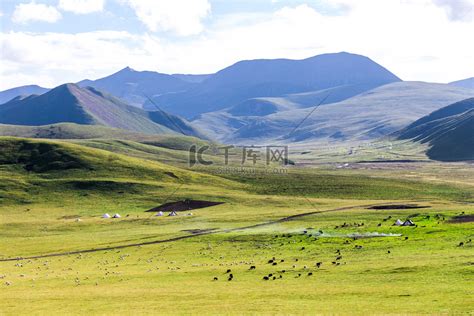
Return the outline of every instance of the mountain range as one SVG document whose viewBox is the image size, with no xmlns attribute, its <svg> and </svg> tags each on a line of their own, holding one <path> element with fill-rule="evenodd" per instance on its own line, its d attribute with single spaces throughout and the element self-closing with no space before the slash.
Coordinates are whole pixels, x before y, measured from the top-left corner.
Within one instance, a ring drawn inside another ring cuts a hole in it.
<svg viewBox="0 0 474 316">
<path fill-rule="evenodd" d="M 248 105 L 254 112 L 243 111 L 244 103 L 236 107 L 210 113 L 203 114 L 191 123 L 199 127 L 206 133 L 222 142 L 235 143 L 309 142 L 328 141 L 345 141 L 374 139 L 388 135 L 407 126 L 414 121 L 438 109 L 458 101 L 469 98 L 474 96 L 474 90 L 466 89 L 444 84 L 437 84 L 418 82 L 397 82 L 385 85 L 353 97 L 341 102 L 310 107 L 305 107 L 294 102 L 292 96 L 285 98 L 270 98 L 258 99 L 259 108 L 253 104 Z"/>
<path fill-rule="evenodd" d="M 241 61 L 220 71 L 186 91 L 155 96 L 153 100 L 165 109 L 171 112 L 188 118 L 192 118 L 200 114 L 224 109 L 255 97 L 278 97 L 283 95 L 324 90 L 338 87 L 338 91 L 331 97 L 338 101 L 385 84 L 401 81 L 399 78 L 383 67 L 366 57 L 343 52 L 334 54 L 324 54 L 301 60 L 282 59 Z M 152 104 L 145 103 L 145 108 L 152 108 Z"/>
<path fill-rule="evenodd" d="M 0 106 L 0 124 L 36 126 L 67 122 L 85 125 L 100 125 L 149 134 L 173 134 L 180 133 L 190 136 L 205 137 L 200 132 L 186 121 L 173 115 L 160 111 L 154 111 L 148 112 L 125 103 L 121 100 L 91 87 L 82 88 L 74 84 L 63 84 L 41 95 L 33 95 L 26 97 L 18 97 Z"/>
<path fill-rule="evenodd" d="M 265 59 L 241 61 L 215 73 L 202 75 L 176 74 L 169 75 L 151 71 L 137 71 L 127 67 L 109 76 L 95 80 L 83 80 L 75 84 L 65 84 L 50 90 L 37 86 L 24 86 L 0 92 L 0 124 L 8 124 L 1 128 L 1 135 L 48 135 L 56 137 L 91 135 L 82 130 L 82 126 L 95 126 L 93 135 L 134 138 L 146 135 L 176 135 L 181 134 L 233 144 L 299 143 L 305 145 L 333 142 L 348 142 L 374 140 L 392 135 L 417 142 L 429 142 L 433 159 L 448 159 L 440 154 L 449 143 L 466 145 L 457 138 L 473 132 L 472 126 L 463 122 L 470 122 L 471 113 L 457 112 L 463 107 L 456 102 L 474 98 L 473 78 L 445 84 L 418 82 L 405 82 L 382 66 L 364 56 L 342 52 L 320 55 L 301 60 L 279 59 Z M 125 134 L 119 131 L 138 132 L 141 136 Z M 443 119 L 432 119 L 434 115 L 443 115 Z M 460 152 L 457 157 L 471 157 Z M 14 126 L 31 126 L 21 129 Z"/>
</svg>

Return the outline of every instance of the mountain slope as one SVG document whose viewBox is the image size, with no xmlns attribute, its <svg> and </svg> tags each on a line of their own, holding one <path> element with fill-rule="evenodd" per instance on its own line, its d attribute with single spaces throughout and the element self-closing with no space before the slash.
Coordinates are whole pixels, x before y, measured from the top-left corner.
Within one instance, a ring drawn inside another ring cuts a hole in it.
<svg viewBox="0 0 474 316">
<path fill-rule="evenodd" d="M 151 97 L 162 94 L 179 92 L 190 88 L 194 84 L 183 80 L 175 76 L 149 71 L 136 71 L 127 67 L 109 76 L 95 80 L 84 80 L 76 84 L 82 87 L 90 86 L 109 93 L 126 101 L 130 104 L 139 107 L 147 100 L 146 96 Z"/>
<path fill-rule="evenodd" d="M 65 141 L 60 141 L 0 137 L 0 145 L 3 149 L 0 153 L 0 165 L 5 175 L 15 176 L 15 179 L 25 179 L 23 188 L 34 186 L 24 177 L 27 176 L 31 180 L 35 173 L 47 173 L 49 183 L 37 189 L 48 191 L 52 184 L 56 186 L 58 196 L 66 193 L 72 184 L 78 190 L 103 190 L 107 194 L 116 194 L 120 191 L 135 194 L 137 190 L 149 185 L 151 181 L 157 181 L 169 184 L 176 184 L 185 183 L 190 185 L 197 184 L 204 186 L 212 186 L 214 191 L 226 186 L 238 187 L 238 183 L 218 177 L 184 169 L 156 161 L 129 156 L 125 154 L 112 152 Z M 160 192 L 173 189 L 163 185 L 155 186 L 146 194 L 155 194 L 158 188 Z M 4 187 L 0 185 L 0 199 L 9 196 L 4 194 Z M 20 171 L 22 169 L 33 172 L 26 174 Z M 28 189 L 23 192 L 31 197 Z M 142 183 L 137 186 L 133 185 Z"/>
<path fill-rule="evenodd" d="M 424 143 L 428 142 L 431 146 L 427 153 L 429 157 L 433 159 L 447 161 L 470 160 L 474 160 L 474 98 L 470 98 L 453 104 L 436 111 L 418 120 L 399 132 L 398 139 L 411 139 Z"/>
<path fill-rule="evenodd" d="M 455 86 L 467 88 L 474 89 L 474 77 L 472 78 L 470 78 L 462 80 L 451 82 L 450 84 Z"/>
<path fill-rule="evenodd" d="M 186 82 L 197 83 L 199 83 L 207 79 L 213 75 L 211 74 L 196 74 L 198 75 L 192 74 L 172 74 L 173 77 L 177 78 Z"/>
<path fill-rule="evenodd" d="M 26 86 L 22 86 L 6 90 L 0 92 L 0 104 L 6 103 L 7 102 L 19 96 L 28 96 L 33 94 L 40 95 L 50 90 L 36 85 L 28 85 Z"/>
<path fill-rule="evenodd" d="M 218 110 L 230 107 L 251 98 L 260 97 L 276 97 L 288 94 L 306 92 L 353 85 L 364 87 L 364 89 L 354 89 L 356 94 L 389 83 L 401 81 L 400 79 L 381 66 L 366 57 L 347 53 L 339 53 L 335 54 L 325 54 L 301 60 L 278 59 L 272 60 L 252 60 L 239 62 L 218 72 L 196 86 L 185 92 L 163 95 L 155 97 L 155 101 L 169 111 L 189 118 L 199 114 Z M 355 94 L 349 93 L 346 98 Z"/>
<path fill-rule="evenodd" d="M 182 119 L 163 112 L 147 112 L 129 105 L 118 99 L 91 88 L 81 88 L 74 84 L 64 84 L 40 96 L 31 96 L 23 99 L 17 98 L 5 104 L 0 107 L 0 123 L 14 125 L 23 125 L 36 126 L 67 122 L 86 125 L 100 125 L 149 134 L 180 133 L 192 136 L 201 136 L 199 132 Z"/>
<path fill-rule="evenodd" d="M 296 109 L 281 111 L 265 116 L 236 116 L 226 111 L 221 111 L 203 114 L 192 123 L 206 131 L 209 136 L 223 142 L 240 143 L 302 142 L 368 140 L 383 137 L 403 128 L 418 119 L 436 110 L 453 103 L 474 96 L 474 90 L 465 89 L 443 84 L 435 84 L 416 82 L 399 82 L 385 85 L 338 103 L 321 106 L 317 108 Z M 298 125 L 297 129 L 291 132 Z"/>
</svg>

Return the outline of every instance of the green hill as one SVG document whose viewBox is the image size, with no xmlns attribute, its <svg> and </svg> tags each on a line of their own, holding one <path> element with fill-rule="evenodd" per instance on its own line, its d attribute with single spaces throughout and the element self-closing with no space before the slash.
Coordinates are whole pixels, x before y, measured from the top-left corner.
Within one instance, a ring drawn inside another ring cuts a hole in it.
<svg viewBox="0 0 474 316">
<path fill-rule="evenodd" d="M 48 139 L 66 140 L 71 143 L 74 143 L 89 147 L 106 150 L 111 152 L 124 154 L 130 157 L 134 157 L 173 164 L 183 166 L 188 166 L 189 150 L 192 145 L 204 146 L 208 145 L 212 146 L 216 144 L 198 138 L 174 134 L 152 135 L 95 125 L 83 125 L 71 123 L 61 123 L 52 125 L 38 126 L 0 125 L 0 136 L 9 136 L 25 138 Z"/>
<path fill-rule="evenodd" d="M 235 183 L 221 178 L 191 171 L 136 155 L 122 154 L 67 141 L 39 140 L 8 137 L 0 137 L 0 145 L 2 149 L 0 153 L 0 202 L 5 203 L 13 200 L 20 203 L 29 203 L 38 199 L 42 201 L 49 201 L 55 197 L 57 201 L 73 199 L 75 201 L 85 198 L 84 193 L 93 194 L 107 190 L 107 195 L 102 199 L 111 199 L 110 203 L 116 195 L 135 193 L 133 200 L 149 197 L 152 201 L 157 191 L 161 196 L 167 192 L 171 193 L 178 186 L 199 186 L 204 189 L 208 187 L 216 188 L 235 187 Z"/>
</svg>

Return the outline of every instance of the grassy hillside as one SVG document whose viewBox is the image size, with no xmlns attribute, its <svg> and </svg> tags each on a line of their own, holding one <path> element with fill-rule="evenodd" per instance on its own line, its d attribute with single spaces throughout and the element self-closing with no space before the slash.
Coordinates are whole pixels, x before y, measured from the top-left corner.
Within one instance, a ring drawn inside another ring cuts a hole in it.
<svg viewBox="0 0 474 316">
<path fill-rule="evenodd" d="M 189 150 L 192 145 L 217 147 L 218 145 L 198 138 L 186 136 L 174 135 L 152 135 L 101 126 L 90 126 L 68 123 L 62 123 L 52 125 L 38 126 L 0 125 L 0 136 L 10 136 L 28 138 L 67 140 L 68 142 L 121 154 L 133 157 L 168 163 L 181 166 L 187 166 L 189 158 Z"/>
<path fill-rule="evenodd" d="M 126 140 L 144 143 L 172 149 L 180 149 L 187 150 L 193 144 L 203 145 L 209 143 L 199 138 L 181 135 L 153 135 L 96 125 L 92 126 L 88 126 L 71 123 L 60 123 L 51 125 L 39 126 L 0 125 L 0 136 L 9 136 L 29 138 L 60 139 L 78 140 L 83 139 L 105 139 Z"/>
<path fill-rule="evenodd" d="M 326 167 L 300 169 L 296 167 L 281 175 L 228 175 L 224 178 L 168 165 L 143 157 L 126 155 L 84 146 L 93 142 L 108 144 L 115 150 L 124 146 L 145 152 L 140 146 L 150 146 L 130 141 L 80 140 L 80 144 L 62 140 L 49 141 L 2 137 L 0 141 L 0 289 L 1 293 L 0 308 L 4 314 L 42 313 L 77 314 L 149 314 L 152 309 L 164 314 L 189 313 L 223 314 L 264 313 L 306 314 L 317 313 L 361 314 L 374 313 L 467 313 L 471 305 L 469 276 L 473 273 L 469 255 L 472 251 L 472 222 L 459 222 L 457 216 L 473 214 L 474 186 L 471 167 L 464 165 L 442 165 L 391 170 L 332 170 Z M 158 217 L 144 211 L 166 202 L 193 199 L 225 202 L 221 205 L 192 211 L 192 216 Z M 426 208 L 375 210 L 368 207 L 388 204 L 417 204 Z M 397 218 L 411 218 L 418 227 L 392 227 Z M 10 258 L 50 255 L 58 256 L 12 261 L 1 261 Z M 122 214 L 121 219 L 101 219 L 104 212 Z M 460 178 L 458 173 L 466 176 L 465 182 L 450 182 Z"/>
<path fill-rule="evenodd" d="M 2 178 L 23 183 L 28 188 L 19 195 L 28 196 L 28 190 L 32 190 L 37 193 L 29 197 L 33 199 L 49 199 L 49 195 L 59 195 L 66 188 L 62 185 L 67 182 L 73 186 L 68 187 L 76 198 L 81 199 L 79 192 L 74 190 L 74 184 L 83 184 L 91 190 L 106 188 L 111 185 L 109 193 L 113 194 L 122 191 L 129 192 L 128 186 L 132 191 L 135 186 L 144 190 L 161 188 L 161 183 L 167 183 L 172 187 L 183 184 L 191 186 L 199 184 L 201 188 L 208 185 L 222 186 L 226 184 L 232 187 L 231 182 L 220 178 L 181 169 L 149 159 L 136 158 L 131 155 L 119 154 L 112 151 L 108 151 L 67 142 L 38 140 L 2 137 L 0 143 L 2 149 L 0 153 L 1 174 Z M 4 187 L 2 199 L 9 200 L 8 186 Z M 66 198 L 67 194 L 64 198 L 58 199 L 59 203 L 64 204 Z M 172 188 L 166 188 L 165 193 Z M 29 203 L 27 197 L 25 203 Z"/>
</svg>

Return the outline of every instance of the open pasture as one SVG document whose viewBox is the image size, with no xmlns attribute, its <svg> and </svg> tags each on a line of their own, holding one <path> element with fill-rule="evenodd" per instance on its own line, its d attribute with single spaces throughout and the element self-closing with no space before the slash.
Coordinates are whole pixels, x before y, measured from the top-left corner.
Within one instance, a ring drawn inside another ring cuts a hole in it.
<svg viewBox="0 0 474 316">
<path fill-rule="evenodd" d="M 293 168 L 285 175 L 228 175 L 224 177 L 182 169 L 150 160 L 122 155 L 69 143 L 3 139 L 16 150 L 2 155 L 0 196 L 2 203 L 0 207 L 0 308 L 3 314 L 67 314 L 74 313 L 109 314 L 190 313 L 223 314 L 262 313 L 273 314 L 341 313 L 346 314 L 408 313 L 449 314 L 472 312 L 472 279 L 474 271 L 473 222 L 457 218 L 474 213 L 472 184 L 449 178 L 449 172 L 438 172 L 436 181 L 426 180 L 426 169 L 409 170 L 417 176 L 408 177 L 401 172 L 392 177 L 364 169 L 334 170 L 326 166 L 318 168 Z M 162 203 L 190 199 L 224 202 L 212 207 L 180 212 L 178 216 L 155 216 L 145 211 Z M 21 148 L 46 143 L 49 157 L 57 157 L 54 152 L 65 151 L 78 167 L 59 171 L 61 164 L 25 155 Z M 409 219 L 417 225 L 410 227 L 392 226 L 396 219 Z M 415 209 L 390 209 L 390 205 L 421 205 Z M 101 219 L 105 212 L 122 215 L 117 219 Z M 26 170 L 26 161 L 30 161 L 31 172 Z M 370 209 L 374 206 L 386 206 L 381 209 Z M 469 164 L 457 167 L 469 169 Z"/>
</svg>

